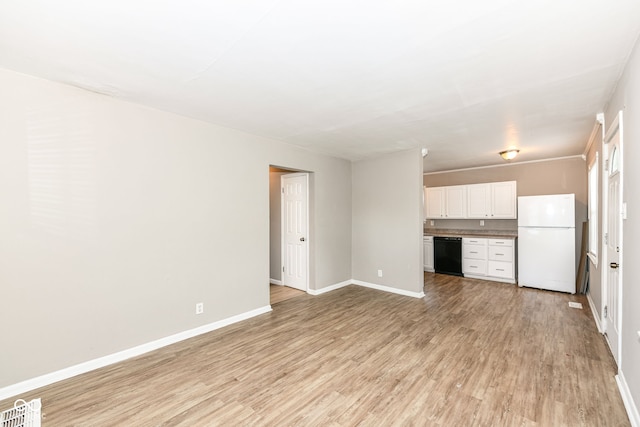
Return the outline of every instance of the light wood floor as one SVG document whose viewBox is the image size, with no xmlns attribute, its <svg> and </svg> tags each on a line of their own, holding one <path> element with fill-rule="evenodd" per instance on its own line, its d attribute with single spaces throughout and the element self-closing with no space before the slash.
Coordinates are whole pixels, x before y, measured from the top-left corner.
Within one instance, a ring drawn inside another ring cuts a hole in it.
<svg viewBox="0 0 640 427">
<path fill-rule="evenodd" d="M 629 425 L 614 379 L 615 368 L 602 336 L 597 331 L 584 297 L 527 289 L 509 285 L 426 273 L 425 298 L 415 299 L 351 285 L 319 296 L 305 295 L 278 303 L 270 313 L 30 393 L 22 398 L 43 397 L 44 426 L 178 426 L 289 425 L 348 426 L 356 425 L 483 426 L 622 426 Z M 584 303 L 585 310 L 570 309 L 567 303 L 574 300 Z M 1 402 L 2 408 L 12 404 L 13 400 Z"/>
<path fill-rule="evenodd" d="M 271 305 L 293 298 L 304 295 L 306 295 L 306 292 L 286 286 L 283 286 L 270 284 L 270 303 Z"/>
</svg>

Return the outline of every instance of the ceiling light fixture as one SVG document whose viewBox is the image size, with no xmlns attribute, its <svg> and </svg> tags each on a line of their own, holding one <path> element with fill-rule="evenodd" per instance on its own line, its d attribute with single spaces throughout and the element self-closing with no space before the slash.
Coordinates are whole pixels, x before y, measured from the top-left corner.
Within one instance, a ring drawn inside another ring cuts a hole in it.
<svg viewBox="0 0 640 427">
<path fill-rule="evenodd" d="M 499 154 L 503 159 L 508 161 L 514 159 L 520 151 L 517 149 L 510 149 L 503 151 L 499 152 Z"/>
</svg>

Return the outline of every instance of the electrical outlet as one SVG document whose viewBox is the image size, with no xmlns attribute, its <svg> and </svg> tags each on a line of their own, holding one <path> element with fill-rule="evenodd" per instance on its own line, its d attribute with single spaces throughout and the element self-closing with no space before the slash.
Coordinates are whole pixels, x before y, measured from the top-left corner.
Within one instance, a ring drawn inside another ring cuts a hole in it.
<svg viewBox="0 0 640 427">
<path fill-rule="evenodd" d="M 484 226 L 485 225 L 485 221 L 484 220 L 480 220 L 480 226 Z"/>
<path fill-rule="evenodd" d="M 434 224 L 434 220 L 430 220 L 430 226 L 434 226 L 435 222 Z"/>
<path fill-rule="evenodd" d="M 198 316 L 198 314 L 202 314 L 204 311 L 204 304 L 202 303 L 197 303 L 196 305 L 195 312 Z"/>
<path fill-rule="evenodd" d="M 379 270 L 377 271 L 378 277 L 383 277 L 383 273 L 382 270 Z"/>
</svg>

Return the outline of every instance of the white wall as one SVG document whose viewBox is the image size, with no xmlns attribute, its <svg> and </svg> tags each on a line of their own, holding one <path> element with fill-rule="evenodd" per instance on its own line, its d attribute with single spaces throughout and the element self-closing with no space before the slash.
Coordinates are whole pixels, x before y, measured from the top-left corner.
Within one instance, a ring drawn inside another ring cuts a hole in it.
<svg viewBox="0 0 640 427">
<path fill-rule="evenodd" d="M 637 42 L 616 90 L 605 112 L 605 125 L 607 129 L 613 121 L 619 110 L 623 110 L 623 130 L 624 178 L 623 201 L 627 203 L 628 219 L 623 222 L 623 258 L 622 262 L 623 286 L 622 305 L 623 309 L 621 339 L 622 345 L 620 371 L 622 377 L 626 380 L 636 409 L 640 407 L 640 338 L 637 333 L 640 329 L 640 287 L 637 282 L 640 275 L 640 198 L 637 185 L 640 183 L 640 116 L 640 44 Z"/>
<path fill-rule="evenodd" d="M 0 388 L 28 379 L 269 305 L 269 163 L 312 172 L 310 253 L 312 257 L 310 287 L 317 289 L 351 279 L 351 164 L 347 161 L 316 154 L 277 142 L 88 92 L 0 69 L 0 273 L 1 300 L 0 325 L 3 343 L 0 353 Z M 195 302 L 204 302 L 206 312 L 198 317 L 194 313 Z"/>
<path fill-rule="evenodd" d="M 360 161 L 353 164 L 352 182 L 353 204 L 353 279 L 373 284 L 391 287 L 411 292 L 421 293 L 423 289 L 422 229 L 423 219 L 422 188 L 422 158 L 420 150 L 416 149 Z M 377 277 L 377 270 L 383 270 L 383 277 Z"/>
</svg>

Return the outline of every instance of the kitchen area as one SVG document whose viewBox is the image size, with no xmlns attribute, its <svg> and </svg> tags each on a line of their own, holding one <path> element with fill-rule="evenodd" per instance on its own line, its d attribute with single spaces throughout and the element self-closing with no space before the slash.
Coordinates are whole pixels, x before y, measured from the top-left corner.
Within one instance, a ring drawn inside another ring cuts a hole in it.
<svg viewBox="0 0 640 427">
<path fill-rule="evenodd" d="M 483 229 L 488 219 L 517 220 L 517 183 L 513 181 L 498 182 L 436 187 L 425 187 L 425 209 L 426 217 L 424 238 L 424 270 L 439 273 L 511 283 L 516 283 L 516 248 L 517 230 L 501 230 Z M 433 228 L 436 221 L 448 222 L 448 220 L 476 220 L 477 229 Z"/>
<path fill-rule="evenodd" d="M 586 203 L 585 162 L 578 157 L 525 164 L 516 164 L 497 167 L 424 174 L 424 196 L 425 220 L 423 229 L 424 259 L 424 271 L 570 293 L 576 293 L 575 277 L 582 235 L 574 227 L 586 220 Z"/>
</svg>

